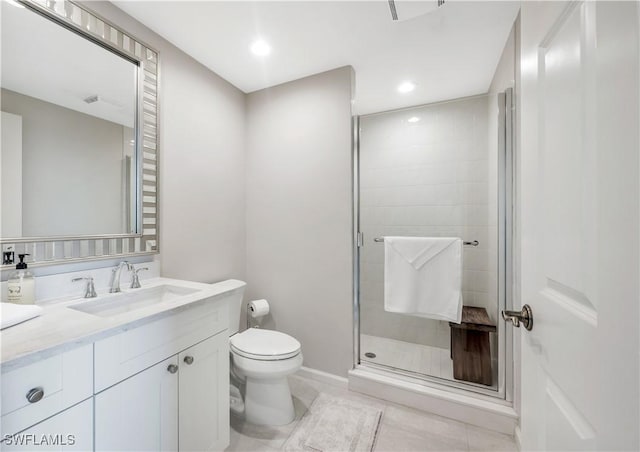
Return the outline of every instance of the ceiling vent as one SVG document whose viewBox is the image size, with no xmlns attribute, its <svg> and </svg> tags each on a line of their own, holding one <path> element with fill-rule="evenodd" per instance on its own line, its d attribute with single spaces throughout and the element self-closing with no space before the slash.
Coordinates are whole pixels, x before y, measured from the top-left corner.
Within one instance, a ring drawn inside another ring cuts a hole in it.
<svg viewBox="0 0 640 452">
<path fill-rule="evenodd" d="M 400 21 L 410 20 L 415 18 L 435 11 L 445 4 L 445 0 L 422 1 L 408 0 L 388 0 L 389 9 L 391 14 L 392 21 Z"/>
</svg>

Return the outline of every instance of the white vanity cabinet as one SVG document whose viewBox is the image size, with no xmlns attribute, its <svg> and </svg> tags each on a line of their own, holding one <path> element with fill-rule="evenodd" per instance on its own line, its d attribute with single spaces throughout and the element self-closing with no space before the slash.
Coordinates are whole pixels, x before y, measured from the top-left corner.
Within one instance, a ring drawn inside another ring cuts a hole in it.
<svg viewBox="0 0 640 452">
<path fill-rule="evenodd" d="M 80 320 L 86 336 L 79 336 L 72 329 L 67 342 L 61 342 L 58 353 L 52 349 L 31 350 L 17 359 L 3 362 L 1 385 L 0 450 L 113 451 L 222 451 L 229 444 L 229 356 L 228 345 L 229 303 L 240 303 L 243 293 L 244 282 L 231 280 L 211 285 L 160 279 L 155 286 L 176 285 L 194 289 L 181 299 L 158 302 L 159 306 L 145 305 L 137 311 L 124 311 L 100 321 L 99 315 Z M 52 330 L 58 335 L 67 333 L 57 325 L 66 313 L 66 304 L 57 309 L 54 305 L 49 322 L 45 313 L 40 319 L 42 334 Z M 12 348 L 3 348 L 3 354 L 19 352 L 21 329 L 0 333 L 1 340 L 13 341 Z M 8 440 L 26 434 L 30 443 L 20 446 Z M 55 439 L 56 444 L 43 445 L 42 437 Z M 24 329 L 25 339 L 34 337 L 33 330 Z"/>
<path fill-rule="evenodd" d="M 95 448 L 99 451 L 128 450 L 169 450 L 192 451 L 223 450 L 229 439 L 228 376 L 229 368 L 227 323 L 228 315 L 226 303 L 203 303 L 173 315 L 137 327 L 97 342 L 94 347 L 96 376 L 95 383 Z"/>
<path fill-rule="evenodd" d="M 179 448 L 183 451 L 195 451 L 222 450 L 228 445 L 230 424 L 229 413 L 229 368 L 228 335 L 226 331 L 195 345 L 179 354 L 179 370 L 178 374 L 179 390 Z"/>
<path fill-rule="evenodd" d="M 2 444 L 2 451 L 12 452 L 23 451 L 56 451 L 67 452 L 76 451 L 81 452 L 93 450 L 93 399 L 88 399 L 11 437 L 4 440 Z"/>
<path fill-rule="evenodd" d="M 95 396 L 95 423 L 96 451 L 132 450 L 141 451 L 212 451 L 223 450 L 228 443 L 229 434 L 228 385 L 228 339 L 226 330 L 109 388 Z"/>
<path fill-rule="evenodd" d="M 95 446 L 97 451 L 178 451 L 178 390 L 177 355 L 143 371 L 95 396 Z M 174 374 L 169 371 L 169 366 L 176 370 Z"/>
<path fill-rule="evenodd" d="M 2 374 L 1 387 L 1 408 L 2 450 L 54 450 L 87 450 L 84 446 L 93 444 L 92 406 L 93 384 L 93 344 L 88 344 L 83 346 L 46 358 Z M 73 435 L 77 447 L 58 447 L 64 443 L 69 443 L 67 435 Z M 35 444 L 58 442 L 58 446 L 52 444 L 50 449 Z M 23 447 L 17 447 L 16 442 L 23 442 Z M 88 409 L 88 416 L 79 413 L 86 413 Z"/>
</svg>

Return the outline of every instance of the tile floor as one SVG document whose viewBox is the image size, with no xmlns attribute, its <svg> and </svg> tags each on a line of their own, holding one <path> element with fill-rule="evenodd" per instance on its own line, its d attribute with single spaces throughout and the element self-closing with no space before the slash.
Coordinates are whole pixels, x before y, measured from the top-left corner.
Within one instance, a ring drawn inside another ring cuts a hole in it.
<svg viewBox="0 0 640 452">
<path fill-rule="evenodd" d="M 281 449 L 310 405 L 320 392 L 355 400 L 359 402 L 384 408 L 383 414 L 374 450 L 382 452 L 435 451 L 518 451 L 512 437 L 483 429 L 431 414 L 426 413 L 349 391 L 343 387 L 323 383 L 296 375 L 289 378 L 296 411 L 296 419 L 289 425 L 278 427 L 268 427 L 251 425 L 232 416 L 231 425 L 231 442 L 226 451 L 276 451 Z"/>
<path fill-rule="evenodd" d="M 453 380 L 453 367 L 449 349 L 447 349 L 412 343 L 376 336 L 361 334 L 362 361 L 385 365 L 395 368 L 432 376 Z M 374 352 L 377 356 L 371 359 L 364 356 L 365 352 Z"/>
</svg>

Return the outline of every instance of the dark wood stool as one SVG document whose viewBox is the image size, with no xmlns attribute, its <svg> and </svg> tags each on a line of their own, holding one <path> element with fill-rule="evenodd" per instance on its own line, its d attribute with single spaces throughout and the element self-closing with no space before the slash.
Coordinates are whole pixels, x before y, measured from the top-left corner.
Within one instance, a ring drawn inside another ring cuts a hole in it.
<svg viewBox="0 0 640 452">
<path fill-rule="evenodd" d="M 453 361 L 453 373 L 455 379 L 488 385 L 492 385 L 491 353 L 490 346 L 490 333 L 496 332 L 496 326 L 492 324 L 485 308 L 463 306 L 461 324 L 449 322 L 451 330 L 451 357 Z"/>
</svg>

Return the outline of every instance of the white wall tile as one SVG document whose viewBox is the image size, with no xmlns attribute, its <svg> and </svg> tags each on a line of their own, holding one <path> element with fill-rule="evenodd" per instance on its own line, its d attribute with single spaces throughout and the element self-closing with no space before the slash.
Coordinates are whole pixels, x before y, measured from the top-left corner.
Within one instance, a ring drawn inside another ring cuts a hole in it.
<svg viewBox="0 0 640 452">
<path fill-rule="evenodd" d="M 463 262 L 463 296 L 465 305 L 486 307 L 495 318 L 497 293 L 494 289 L 496 260 L 488 257 L 496 255 L 496 238 L 489 239 L 489 231 L 496 233 L 490 215 L 497 215 L 497 201 L 495 177 L 497 151 L 489 151 L 489 136 L 488 103 L 496 98 L 480 97 L 447 103 L 421 107 L 411 110 L 365 117 L 361 121 L 360 161 L 361 167 L 361 229 L 365 236 L 365 246 L 362 250 L 361 285 L 361 330 L 367 334 L 437 347 L 449 348 L 450 334 L 448 323 L 393 313 L 384 312 L 384 263 L 383 245 L 372 241 L 373 237 L 383 235 L 454 236 L 480 241 L 479 248 L 465 247 Z M 412 115 L 421 117 L 421 122 L 411 124 L 405 120 Z M 438 371 L 436 362 L 432 371 Z"/>
</svg>

